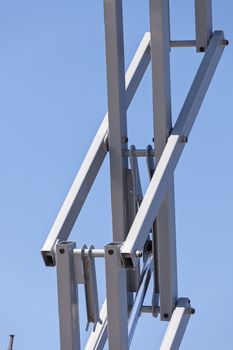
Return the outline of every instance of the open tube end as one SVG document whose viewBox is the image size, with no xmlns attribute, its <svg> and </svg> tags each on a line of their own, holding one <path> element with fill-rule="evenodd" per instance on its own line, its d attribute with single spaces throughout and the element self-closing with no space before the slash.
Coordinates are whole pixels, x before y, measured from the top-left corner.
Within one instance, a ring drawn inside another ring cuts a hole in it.
<svg viewBox="0 0 233 350">
<path fill-rule="evenodd" d="M 55 260 L 55 259 L 52 255 L 50 251 L 46 251 L 42 250 L 41 253 L 42 256 L 45 264 L 47 266 L 54 266 L 56 265 Z"/>
<path fill-rule="evenodd" d="M 121 254 L 122 260 L 123 265 L 125 269 L 127 269 L 134 270 L 136 265 L 136 261 L 135 260 L 137 259 L 132 259 L 132 257 L 130 255 L 126 254 Z"/>
</svg>

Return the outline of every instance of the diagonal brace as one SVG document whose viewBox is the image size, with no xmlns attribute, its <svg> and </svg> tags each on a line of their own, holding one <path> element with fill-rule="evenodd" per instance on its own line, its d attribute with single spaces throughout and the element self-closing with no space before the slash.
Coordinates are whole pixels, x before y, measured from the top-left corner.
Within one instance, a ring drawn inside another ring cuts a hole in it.
<svg viewBox="0 0 233 350">
<path fill-rule="evenodd" d="M 157 215 L 165 194 L 169 186 L 175 169 L 197 115 L 223 52 L 225 44 L 224 33 L 221 31 L 216 31 L 213 35 L 207 50 L 199 68 L 193 83 L 188 94 L 176 123 L 169 137 L 166 145 L 153 176 L 138 212 L 133 223 L 127 238 L 121 248 L 122 257 L 126 268 L 131 268 L 135 266 L 137 258 L 135 254 L 137 250 L 142 250 L 150 229 Z"/>
<path fill-rule="evenodd" d="M 47 266 L 55 266 L 55 258 L 54 249 L 55 245 L 58 240 L 67 240 L 70 234 L 75 222 L 84 203 L 106 155 L 107 151 L 108 125 L 108 114 L 106 114 L 100 127 L 93 141 L 78 173 L 59 212 L 55 221 L 43 246 L 41 251 L 44 261 Z M 140 83 L 143 76 L 150 62 L 150 33 L 145 33 L 145 34 L 125 75 L 126 95 L 126 107 L 128 108 Z"/>
</svg>

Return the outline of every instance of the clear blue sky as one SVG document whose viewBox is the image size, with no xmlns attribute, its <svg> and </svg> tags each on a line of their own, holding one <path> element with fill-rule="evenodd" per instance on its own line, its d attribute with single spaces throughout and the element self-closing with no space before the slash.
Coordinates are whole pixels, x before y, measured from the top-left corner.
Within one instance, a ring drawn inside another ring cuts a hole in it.
<svg viewBox="0 0 233 350">
<path fill-rule="evenodd" d="M 107 108 L 103 13 L 102 0 L 89 1 L 33 0 L 1 0 L 0 5 L 0 159 L 1 163 L 0 182 L 1 243 L 0 268 L 1 283 L 0 298 L 0 349 L 6 349 L 10 332 L 16 334 L 15 350 L 59 349 L 58 323 L 55 269 L 45 267 L 39 253 L 42 245 Z M 231 44 L 225 51 L 175 174 L 179 288 L 179 295 L 189 297 L 197 312 L 190 322 L 181 347 L 184 350 L 208 349 L 215 350 L 233 348 L 232 317 L 233 311 L 232 301 L 233 289 L 232 272 L 233 264 L 232 209 L 233 197 L 232 180 L 233 176 L 232 153 L 233 49 Z M 107 159 L 73 231 L 72 237 L 79 245 L 92 243 L 99 248 L 111 241 L 111 227 L 108 164 Z M 201 58 L 193 49 L 172 49 L 171 56 L 173 118 L 177 117 Z M 129 115 L 130 141 L 138 147 L 144 147 L 151 142 L 151 78 L 149 69 L 129 111 Z M 149 30 L 147 0 L 136 1 L 124 0 L 125 42 L 125 60 L 128 65 L 145 31 Z M 171 1 L 172 39 L 194 39 L 194 1 Z M 140 318 L 132 349 L 157 349 L 167 324 L 147 315 Z M 227 38 L 232 41 L 233 31 L 232 22 L 233 4 L 230 0 L 214 1 L 213 2 L 213 21 L 215 29 L 223 29 Z M 100 300 L 103 300 L 103 271 L 99 274 L 100 288 Z M 83 332 L 83 342 L 87 337 L 84 330 L 85 316 L 82 312 Z M 146 179 L 143 175 L 143 183 L 146 188 Z"/>
</svg>

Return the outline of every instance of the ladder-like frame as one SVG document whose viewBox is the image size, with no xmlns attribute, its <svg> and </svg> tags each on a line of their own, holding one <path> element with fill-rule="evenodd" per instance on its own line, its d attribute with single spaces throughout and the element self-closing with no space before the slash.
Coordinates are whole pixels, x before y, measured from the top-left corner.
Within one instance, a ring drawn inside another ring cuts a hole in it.
<svg viewBox="0 0 233 350">
<path fill-rule="evenodd" d="M 108 110 L 59 213 L 42 249 L 42 255 L 47 266 L 56 266 L 57 272 L 61 350 L 80 350 L 80 338 L 77 285 L 84 284 L 85 290 L 88 323 L 93 323 L 94 327 L 85 348 L 86 350 L 103 349 L 108 338 L 109 350 L 123 350 L 129 348 L 141 312 L 150 312 L 154 316 L 160 315 L 160 320 L 170 321 L 160 350 L 178 349 L 190 316 L 193 312 L 189 298 L 178 298 L 177 278 L 174 182 L 174 172 L 225 46 L 229 44 L 222 31 L 212 31 L 212 19 L 211 0 L 195 0 L 196 40 L 170 41 L 169 0 L 150 0 L 150 33 L 145 34 L 125 75 L 124 58 L 122 0 L 104 0 L 108 98 Z M 76 249 L 76 244 L 67 240 L 99 170 L 108 152 L 110 156 L 111 191 L 113 237 L 112 242 L 106 245 L 104 249 L 86 248 Z M 128 146 L 127 125 L 127 110 L 150 62 L 152 66 L 154 145 L 141 150 Z M 172 127 L 170 69 L 169 52 L 172 47 L 196 47 L 196 51 L 205 54 L 174 126 Z M 105 258 L 106 280 L 106 299 L 99 313 L 97 286 L 95 271 L 95 258 Z M 141 188 L 137 157 L 146 157 L 150 182 L 144 197 Z M 151 276 L 153 276 L 154 289 L 151 306 L 142 305 Z"/>
</svg>

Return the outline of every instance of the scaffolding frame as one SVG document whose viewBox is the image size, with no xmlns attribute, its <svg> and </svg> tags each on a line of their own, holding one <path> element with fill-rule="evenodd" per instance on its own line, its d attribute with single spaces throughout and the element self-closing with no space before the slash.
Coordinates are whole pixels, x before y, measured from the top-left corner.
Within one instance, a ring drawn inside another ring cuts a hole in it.
<svg viewBox="0 0 233 350">
<path fill-rule="evenodd" d="M 104 0 L 108 101 L 108 110 L 45 242 L 41 252 L 46 266 L 56 266 L 57 277 L 61 350 L 81 350 L 78 302 L 78 285 L 83 283 L 85 291 L 88 327 L 92 322 L 93 328 L 85 348 L 86 350 L 103 349 L 108 338 L 108 345 L 110 350 L 125 350 L 129 349 L 140 313 L 148 312 L 155 316 L 160 316 L 161 321 L 168 321 L 168 327 L 160 349 L 165 350 L 178 349 L 190 317 L 194 312 L 189 299 L 178 297 L 177 276 L 174 182 L 174 172 L 213 76 L 227 42 L 222 31 L 212 31 L 212 8 L 211 0 L 195 0 L 196 40 L 170 40 L 169 0 L 149 0 L 150 20 L 150 32 L 145 34 L 126 73 L 124 63 L 124 44 L 122 6 L 122 0 Z M 112 242 L 99 249 L 83 246 L 77 250 L 75 242 L 69 242 L 68 239 L 77 218 L 107 153 L 110 157 L 111 198 L 112 210 Z M 153 145 L 141 150 L 132 145 L 128 146 L 127 125 L 127 110 L 150 62 L 152 66 L 153 110 Z M 196 51 L 205 54 L 174 126 L 172 126 L 171 102 L 170 65 L 169 55 L 170 49 L 179 47 L 196 47 Z M 106 286 L 106 299 L 99 312 L 97 284 L 95 265 L 95 258 L 103 258 L 105 262 Z M 142 193 L 137 157 L 146 157 L 150 182 L 145 194 Z M 154 287 L 151 305 L 143 305 L 149 283 L 152 278 Z"/>
</svg>

